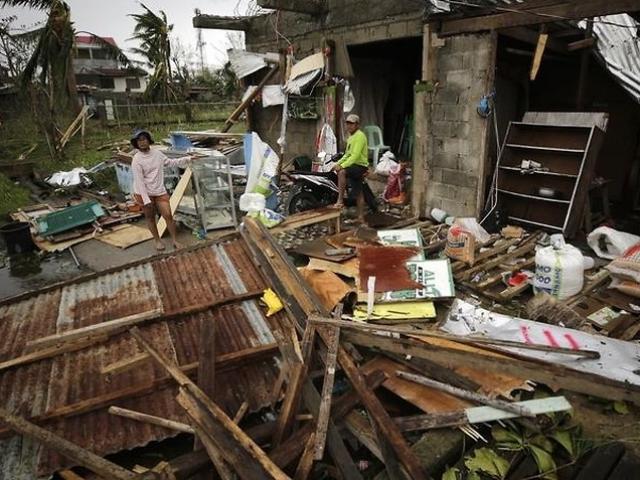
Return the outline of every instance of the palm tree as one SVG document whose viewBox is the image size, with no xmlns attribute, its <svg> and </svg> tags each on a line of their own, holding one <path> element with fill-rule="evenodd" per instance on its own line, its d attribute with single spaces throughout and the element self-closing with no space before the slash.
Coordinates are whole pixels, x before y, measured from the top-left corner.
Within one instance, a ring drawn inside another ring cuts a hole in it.
<svg viewBox="0 0 640 480">
<path fill-rule="evenodd" d="M 142 3 L 140 4 L 145 12 L 129 15 L 137 21 L 132 38 L 139 41 L 140 47 L 131 50 L 145 59 L 148 66 L 154 69 L 146 88 L 145 95 L 149 100 L 166 102 L 175 101 L 176 93 L 172 82 L 170 33 L 173 28 L 173 24 L 168 24 L 165 12 L 160 11 L 158 16 Z"/>
<path fill-rule="evenodd" d="M 0 0 L 0 6 L 14 6 L 29 7 L 43 10 L 48 8 L 48 17 L 44 26 L 25 34 L 37 39 L 34 49 L 21 74 L 21 83 L 24 91 L 29 93 L 35 119 L 46 138 L 52 156 L 57 157 L 60 149 L 58 144 L 61 134 L 60 121 L 65 119 L 70 113 L 79 111 L 80 107 L 78 99 L 73 66 L 75 32 L 71 20 L 70 9 L 67 3 L 62 0 Z M 100 44 L 110 50 L 115 57 L 126 66 L 131 63 L 120 49 L 89 33 Z"/>
</svg>

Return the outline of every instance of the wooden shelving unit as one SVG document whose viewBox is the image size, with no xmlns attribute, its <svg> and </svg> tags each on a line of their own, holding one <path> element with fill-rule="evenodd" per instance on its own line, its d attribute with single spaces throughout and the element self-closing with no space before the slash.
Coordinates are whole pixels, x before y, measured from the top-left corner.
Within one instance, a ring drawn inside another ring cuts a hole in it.
<svg viewBox="0 0 640 480">
<path fill-rule="evenodd" d="M 509 221 L 531 227 L 542 228 L 554 232 L 562 232 L 568 239 L 575 234 L 583 216 L 589 185 L 591 181 L 597 155 L 601 145 L 604 132 L 596 126 L 574 126 L 516 122 L 511 122 L 498 161 L 498 177 L 497 186 L 499 202 L 504 215 Z M 540 169 L 525 169 L 521 167 L 523 162 L 528 160 L 540 164 Z M 554 191 L 554 196 L 544 195 L 540 188 Z"/>
</svg>

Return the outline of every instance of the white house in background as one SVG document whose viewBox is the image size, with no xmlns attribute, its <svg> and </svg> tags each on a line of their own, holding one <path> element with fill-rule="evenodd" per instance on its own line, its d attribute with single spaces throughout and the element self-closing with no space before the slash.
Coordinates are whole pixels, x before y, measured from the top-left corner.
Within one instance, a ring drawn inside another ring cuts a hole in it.
<svg viewBox="0 0 640 480">
<path fill-rule="evenodd" d="M 75 38 L 73 67 L 79 92 L 93 89 L 116 92 L 126 92 L 141 93 L 147 88 L 147 72 L 139 68 L 124 68 L 114 56 L 111 51 L 93 37 L 88 35 L 77 35 Z M 104 42 L 116 46 L 115 40 L 111 37 L 101 37 Z"/>
</svg>

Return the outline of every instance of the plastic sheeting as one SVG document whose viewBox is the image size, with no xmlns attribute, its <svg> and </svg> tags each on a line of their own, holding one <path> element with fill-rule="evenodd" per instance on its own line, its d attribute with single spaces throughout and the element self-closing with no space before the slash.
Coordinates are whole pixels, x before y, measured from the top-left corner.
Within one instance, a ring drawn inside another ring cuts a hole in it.
<svg viewBox="0 0 640 480">
<path fill-rule="evenodd" d="M 640 376 L 633 372 L 640 368 L 640 345 L 633 343 L 590 334 L 580 331 L 518 318 L 489 311 L 456 298 L 442 329 L 455 335 L 465 336 L 472 335 L 486 338 L 504 340 L 555 347 L 599 351 L 600 359 L 587 359 L 566 354 L 507 347 L 495 347 L 516 353 L 520 356 L 534 358 L 551 363 L 560 364 L 571 369 L 594 374 L 635 385 L 640 385 Z"/>
<path fill-rule="evenodd" d="M 276 63 L 280 60 L 278 54 L 261 54 L 235 49 L 229 49 L 227 52 L 232 69 L 238 78 L 243 78 L 267 66 L 267 62 Z"/>
<path fill-rule="evenodd" d="M 639 23 L 627 14 L 620 14 L 594 18 L 593 32 L 597 40 L 597 55 L 604 64 L 608 71 L 618 79 L 621 85 L 626 90 L 633 96 L 636 101 L 640 102 L 640 40 L 638 33 Z M 585 28 L 587 22 L 581 22 L 580 27 Z M 600 21 L 612 22 L 616 24 L 602 23 Z"/>
</svg>

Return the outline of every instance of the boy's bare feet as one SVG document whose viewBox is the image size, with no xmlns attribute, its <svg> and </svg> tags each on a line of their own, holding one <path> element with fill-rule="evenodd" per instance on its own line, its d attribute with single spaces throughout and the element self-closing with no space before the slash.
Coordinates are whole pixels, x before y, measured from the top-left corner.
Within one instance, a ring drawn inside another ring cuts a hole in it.
<svg viewBox="0 0 640 480">
<path fill-rule="evenodd" d="M 184 246 L 183 244 L 177 241 L 174 241 L 173 244 L 174 249 L 177 250 L 183 248 Z"/>
<path fill-rule="evenodd" d="M 155 243 L 155 247 L 157 251 L 161 251 L 165 250 L 165 246 L 163 242 L 161 240 L 157 240 Z"/>
</svg>

